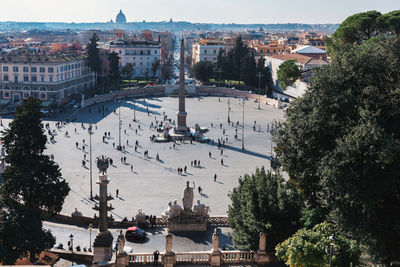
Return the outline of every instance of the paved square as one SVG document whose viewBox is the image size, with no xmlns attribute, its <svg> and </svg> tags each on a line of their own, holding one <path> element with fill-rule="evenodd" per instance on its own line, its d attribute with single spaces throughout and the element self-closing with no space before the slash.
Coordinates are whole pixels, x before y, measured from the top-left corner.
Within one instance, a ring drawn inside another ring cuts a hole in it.
<svg viewBox="0 0 400 267">
<path fill-rule="evenodd" d="M 149 137 L 156 132 L 150 129 L 151 122 L 162 119 L 163 111 L 170 119 L 175 120 L 178 106 L 178 98 L 162 97 L 136 101 L 136 116 L 137 122 L 133 122 L 133 99 L 121 101 L 121 117 L 122 121 L 121 144 L 126 146 L 126 152 L 121 152 L 112 147 L 118 145 L 118 102 L 103 103 L 109 108 L 104 117 L 98 111 L 98 105 L 86 108 L 78 113 L 76 122 L 68 124 L 56 131 L 55 144 L 48 142 L 46 153 L 54 155 L 55 161 L 59 163 L 63 175 L 71 187 L 71 191 L 65 201 L 62 213 L 70 214 L 76 208 L 87 216 L 93 216 L 95 212 L 92 208 L 93 204 L 88 198 L 90 194 L 89 171 L 89 135 L 87 129 L 89 122 L 94 123 L 92 139 L 93 171 L 93 196 L 99 191 L 96 181 L 98 176 L 95 158 L 103 154 L 113 159 L 113 166 L 109 166 L 108 173 L 111 180 L 108 189 L 115 199 L 110 202 L 115 209 L 112 214 L 117 220 L 126 216 L 130 220 L 140 208 L 147 214 L 160 215 L 167 207 L 168 202 L 177 198 L 180 205 L 186 179 L 196 186 L 195 197 L 211 207 L 211 215 L 225 215 L 230 202 L 228 194 L 238 183 L 239 176 L 253 172 L 256 167 L 269 166 L 270 134 L 266 132 L 267 125 L 274 120 L 283 120 L 283 111 L 261 103 L 261 110 L 258 110 L 258 104 L 251 100 L 245 102 L 245 151 L 241 151 L 242 128 L 238 127 L 238 140 L 234 139 L 235 127 L 227 124 L 228 108 L 228 97 L 222 97 L 198 97 L 186 99 L 187 121 L 188 126 L 200 125 L 208 127 L 210 131 L 206 135 L 215 140 L 215 145 L 187 141 L 183 144 L 178 141 L 174 150 L 173 143 L 153 143 Z M 231 121 L 242 123 L 242 101 L 237 98 L 229 98 L 231 110 L 230 115 Z M 228 139 L 222 155 L 216 144 L 218 138 Z M 177 168 L 187 166 L 187 174 L 178 175 Z M 104 144 L 101 139 L 105 132 L 110 132 L 111 137 Z M 200 160 L 201 167 L 191 167 L 192 160 Z M 48 121 L 52 130 L 55 129 L 55 121 Z M 133 150 L 136 139 L 139 143 L 138 151 Z M 86 168 L 81 166 L 86 152 Z M 143 152 L 149 150 L 149 158 L 145 158 Z M 202 197 L 197 190 L 199 185 L 203 190 Z M 121 157 L 126 157 L 126 164 L 121 163 Z M 81 150 L 85 138 L 85 153 Z M 162 161 L 156 162 L 156 152 Z M 217 174 L 217 182 L 214 182 L 214 174 Z M 117 188 L 120 196 L 115 198 Z M 252 128 L 256 120 L 256 131 Z M 67 130 L 70 137 L 64 136 Z M 145 112 L 148 107 L 150 116 Z M 85 129 L 80 126 L 84 122 Z M 209 151 L 213 157 L 209 159 Z M 261 132 L 257 131 L 261 125 Z M 75 146 L 79 142 L 79 149 Z M 220 165 L 223 158 L 224 165 Z M 133 173 L 130 169 L 133 164 Z M 140 124 L 140 129 L 135 133 Z"/>
</svg>

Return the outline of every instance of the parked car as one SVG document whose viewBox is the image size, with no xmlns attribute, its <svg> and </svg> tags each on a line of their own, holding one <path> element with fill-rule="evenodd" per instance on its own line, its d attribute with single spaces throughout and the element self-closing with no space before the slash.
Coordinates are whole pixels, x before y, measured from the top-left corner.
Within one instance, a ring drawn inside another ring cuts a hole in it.
<svg viewBox="0 0 400 267">
<path fill-rule="evenodd" d="M 138 227 L 134 226 L 132 227 L 130 227 L 126 230 L 125 237 L 127 241 L 132 241 L 130 242 L 139 241 L 143 241 L 146 239 L 147 233 L 143 230 Z"/>
</svg>

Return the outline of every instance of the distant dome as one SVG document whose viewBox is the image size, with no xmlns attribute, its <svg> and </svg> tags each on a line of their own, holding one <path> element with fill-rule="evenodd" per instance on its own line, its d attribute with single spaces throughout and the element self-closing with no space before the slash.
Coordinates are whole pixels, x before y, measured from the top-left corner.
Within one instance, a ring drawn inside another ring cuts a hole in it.
<svg viewBox="0 0 400 267">
<path fill-rule="evenodd" d="M 126 23 L 126 18 L 124 14 L 123 14 L 121 9 L 119 13 L 116 17 L 116 20 L 115 20 L 117 24 L 122 24 Z"/>
</svg>

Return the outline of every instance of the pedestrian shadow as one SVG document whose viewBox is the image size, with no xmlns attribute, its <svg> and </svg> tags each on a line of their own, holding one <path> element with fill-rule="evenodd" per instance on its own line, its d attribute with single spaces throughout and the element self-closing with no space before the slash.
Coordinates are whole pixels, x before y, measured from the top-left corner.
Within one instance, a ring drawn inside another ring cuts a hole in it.
<svg viewBox="0 0 400 267">
<path fill-rule="evenodd" d="M 244 149 L 243 149 L 236 147 L 228 145 L 224 145 L 224 149 L 233 151 L 245 154 L 252 156 L 261 158 L 265 159 L 270 160 L 270 156 L 266 155 L 256 152 Z M 217 143 L 213 143 L 215 144 L 209 142 L 209 143 L 206 144 L 217 147 L 218 145 Z M 238 138 L 237 140 L 239 140 Z"/>
<path fill-rule="evenodd" d="M 125 201 L 125 199 L 119 196 L 118 199 L 121 199 L 119 200 Z"/>
<path fill-rule="evenodd" d="M 217 183 L 221 184 L 225 184 L 223 182 L 217 181 Z"/>
<path fill-rule="evenodd" d="M 208 195 L 204 193 L 201 193 L 201 196 L 205 198 L 208 198 Z"/>
</svg>

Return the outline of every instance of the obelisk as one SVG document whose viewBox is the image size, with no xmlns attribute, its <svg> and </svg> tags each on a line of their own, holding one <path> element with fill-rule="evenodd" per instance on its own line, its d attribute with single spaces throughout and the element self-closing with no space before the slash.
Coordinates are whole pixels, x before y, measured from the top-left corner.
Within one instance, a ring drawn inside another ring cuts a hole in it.
<svg viewBox="0 0 400 267">
<path fill-rule="evenodd" d="M 187 130 L 186 119 L 187 114 L 185 110 L 185 76 L 184 57 L 185 59 L 184 50 L 184 41 L 183 37 L 182 37 L 180 49 L 180 72 L 179 93 L 179 110 L 177 114 L 177 119 L 178 123 L 177 132 L 182 133 L 186 133 Z"/>
<path fill-rule="evenodd" d="M 98 181 L 95 183 L 99 184 L 100 192 L 100 196 L 95 196 L 95 199 L 99 201 L 99 206 L 95 205 L 93 209 L 99 211 L 99 230 L 94 241 L 93 248 L 93 264 L 97 264 L 107 262 L 111 260 L 112 256 L 112 244 L 113 238 L 112 234 L 108 230 L 107 213 L 115 208 L 111 206 L 106 205 L 109 200 L 114 199 L 109 195 L 107 195 L 107 187 L 110 181 L 107 174 L 107 169 L 109 165 L 109 159 L 103 156 L 97 158 L 97 166 L 100 172 Z"/>
</svg>

